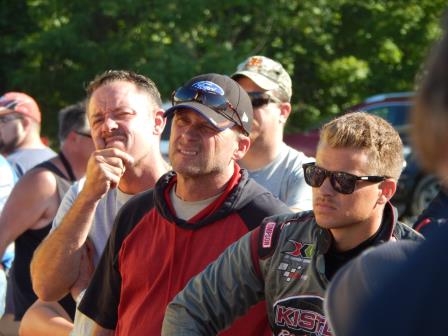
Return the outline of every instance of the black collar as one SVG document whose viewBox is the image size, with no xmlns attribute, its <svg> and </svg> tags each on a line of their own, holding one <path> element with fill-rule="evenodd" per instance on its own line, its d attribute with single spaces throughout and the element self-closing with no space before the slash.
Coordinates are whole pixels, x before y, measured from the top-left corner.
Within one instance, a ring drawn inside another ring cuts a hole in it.
<svg viewBox="0 0 448 336">
<path fill-rule="evenodd" d="M 62 152 L 59 152 L 58 155 L 60 159 L 66 171 L 71 182 L 75 182 L 77 180 L 76 177 L 73 172 L 71 165 L 67 159 Z"/>
</svg>

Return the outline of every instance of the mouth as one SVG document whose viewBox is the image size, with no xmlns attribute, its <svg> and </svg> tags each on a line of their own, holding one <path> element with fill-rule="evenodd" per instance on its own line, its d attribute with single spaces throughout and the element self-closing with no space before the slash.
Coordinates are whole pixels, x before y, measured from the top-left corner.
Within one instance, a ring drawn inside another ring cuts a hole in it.
<svg viewBox="0 0 448 336">
<path fill-rule="evenodd" d="M 336 208 L 333 204 L 325 202 L 316 202 L 313 207 L 314 209 L 323 210 L 336 210 Z"/>
<path fill-rule="evenodd" d="M 199 146 L 194 145 L 190 143 L 191 144 L 187 144 L 177 143 L 175 146 L 177 152 L 182 155 L 191 157 L 196 156 L 199 154 Z"/>
<path fill-rule="evenodd" d="M 184 155 L 187 156 L 196 156 L 198 153 L 198 151 L 187 150 L 183 149 L 179 149 L 179 152 Z"/>
<path fill-rule="evenodd" d="M 124 146 L 126 142 L 126 138 L 122 136 L 110 136 L 112 137 L 108 137 L 104 138 L 105 148 L 117 147 L 118 144 L 121 148 L 122 147 Z"/>
</svg>

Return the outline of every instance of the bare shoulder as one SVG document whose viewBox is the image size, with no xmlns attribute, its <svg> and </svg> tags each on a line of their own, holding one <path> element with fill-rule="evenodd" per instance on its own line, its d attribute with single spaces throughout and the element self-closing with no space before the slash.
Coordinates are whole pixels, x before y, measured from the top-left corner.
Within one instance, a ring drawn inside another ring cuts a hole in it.
<svg viewBox="0 0 448 336">
<path fill-rule="evenodd" d="M 21 190 L 26 189 L 33 193 L 44 194 L 48 195 L 52 194 L 56 191 L 57 183 L 54 173 L 44 168 L 37 168 L 27 172 L 18 182 L 15 187 L 16 188 Z"/>
<path fill-rule="evenodd" d="M 57 190 L 57 184 L 55 176 L 50 171 L 43 169 L 33 169 L 25 174 L 14 187 L 8 199 L 3 212 L 10 213 L 16 218 L 25 216 L 30 217 L 41 216 L 48 213 L 49 210 L 52 214 L 56 210 L 59 202 L 59 196 Z M 43 217 L 50 217 L 49 214 Z"/>
</svg>

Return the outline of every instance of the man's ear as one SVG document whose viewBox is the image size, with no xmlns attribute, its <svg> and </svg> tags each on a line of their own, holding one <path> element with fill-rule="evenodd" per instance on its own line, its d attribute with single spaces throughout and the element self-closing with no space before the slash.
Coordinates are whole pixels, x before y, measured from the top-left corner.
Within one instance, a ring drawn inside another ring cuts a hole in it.
<svg viewBox="0 0 448 336">
<path fill-rule="evenodd" d="M 286 124 L 286 122 L 290 114 L 292 109 L 291 104 L 286 102 L 283 102 L 279 104 L 280 112 L 280 119 L 279 119 L 282 124 Z"/>
<path fill-rule="evenodd" d="M 157 135 L 161 135 L 165 127 L 166 123 L 166 119 L 164 116 L 164 111 L 160 109 L 155 112 L 154 113 L 154 134 Z"/>
<path fill-rule="evenodd" d="M 397 186 L 397 182 L 393 179 L 389 178 L 379 184 L 380 193 L 379 194 L 378 203 L 380 204 L 384 204 L 386 203 L 392 198 L 396 191 Z"/>
<path fill-rule="evenodd" d="M 20 121 L 22 125 L 23 129 L 25 129 L 29 128 L 31 124 L 31 119 L 30 121 L 29 117 L 25 116 L 21 118 L 20 117 Z"/>
<path fill-rule="evenodd" d="M 237 161 L 243 158 L 249 149 L 250 145 L 250 138 L 247 136 L 240 134 L 238 135 L 237 136 L 237 147 L 234 151 L 232 158 L 236 161 Z"/>
<path fill-rule="evenodd" d="M 72 142 L 77 143 L 81 141 L 79 139 L 83 136 L 76 134 L 74 130 L 71 131 L 70 131 L 68 135 L 67 135 L 65 140 L 63 141 L 65 142 L 69 141 Z"/>
</svg>

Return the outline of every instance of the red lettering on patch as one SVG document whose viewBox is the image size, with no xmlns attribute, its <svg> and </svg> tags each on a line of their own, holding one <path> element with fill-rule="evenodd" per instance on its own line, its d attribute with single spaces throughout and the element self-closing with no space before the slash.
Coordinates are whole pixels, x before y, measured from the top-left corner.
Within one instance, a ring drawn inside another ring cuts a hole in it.
<svg viewBox="0 0 448 336">
<path fill-rule="evenodd" d="M 265 226 L 264 233 L 263 231 L 263 236 L 262 247 L 265 248 L 270 248 L 272 244 L 272 239 L 274 230 L 276 223 L 274 222 L 268 222 Z"/>
</svg>

